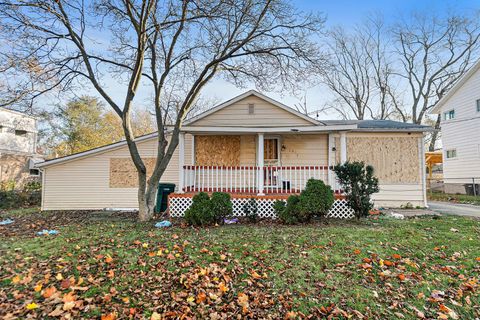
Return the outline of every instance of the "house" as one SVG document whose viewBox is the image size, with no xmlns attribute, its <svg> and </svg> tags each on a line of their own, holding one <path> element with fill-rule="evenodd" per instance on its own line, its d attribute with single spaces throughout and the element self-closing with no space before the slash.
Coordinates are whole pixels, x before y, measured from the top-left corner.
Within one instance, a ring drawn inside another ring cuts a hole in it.
<svg viewBox="0 0 480 320">
<path fill-rule="evenodd" d="M 35 117 L 22 113 L 4 108 L 0 108 L 0 183 L 4 186 L 12 186 L 16 188 L 21 188 L 26 182 L 39 179 L 39 170 L 34 167 L 34 163 L 42 160 L 41 156 L 37 154 L 37 120 Z"/>
<path fill-rule="evenodd" d="M 376 206 L 398 207 L 409 202 L 415 206 L 426 206 L 425 177 L 424 132 L 431 129 L 425 126 L 389 121 L 366 120 L 362 121 L 321 121 L 313 119 L 256 91 L 251 90 L 184 122 L 180 136 L 180 142 L 161 181 L 176 184 L 176 193 L 170 196 L 170 212 L 174 215 L 181 215 L 191 202 L 191 196 L 200 191 L 223 191 L 231 193 L 234 200 L 234 210 L 240 210 L 241 202 L 253 196 L 266 203 L 271 215 L 271 202 L 277 198 L 286 199 L 289 194 L 301 192 L 310 177 L 321 179 L 330 185 L 339 195 L 341 187 L 337 183 L 331 167 L 337 163 L 349 160 L 361 160 L 373 165 L 380 180 L 380 192 L 375 195 Z M 38 165 L 43 173 L 43 187 L 42 210 L 75 210 L 115 208 L 137 209 L 137 176 L 125 142 L 121 142 L 61 158 L 46 161 Z M 139 150 L 147 165 L 147 170 L 153 166 L 157 147 L 156 133 L 137 138 Z"/>
<path fill-rule="evenodd" d="M 474 184 L 477 184 L 477 190 L 480 190 L 480 142 L 479 138 L 480 120 L 480 60 L 442 97 L 430 113 L 441 114 L 441 131 L 442 137 L 443 159 L 444 191 L 448 193 L 458 193 L 465 194 L 466 190 L 465 186 L 470 187 Z M 470 188 L 472 192 L 474 188 Z"/>
</svg>

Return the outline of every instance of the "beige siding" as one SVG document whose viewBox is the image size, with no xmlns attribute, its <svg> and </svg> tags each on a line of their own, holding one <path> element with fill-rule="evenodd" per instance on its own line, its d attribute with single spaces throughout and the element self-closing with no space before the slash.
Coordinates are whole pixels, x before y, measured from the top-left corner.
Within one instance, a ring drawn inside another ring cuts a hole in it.
<svg viewBox="0 0 480 320">
<path fill-rule="evenodd" d="M 282 136 L 282 144 L 281 159 L 282 165 L 286 166 L 297 165 L 328 165 L 328 135 L 323 134 L 311 135 L 303 135 L 297 134 L 295 135 L 286 135 Z"/>
<path fill-rule="evenodd" d="M 243 135 L 242 137 L 241 135 L 240 148 L 240 165 L 243 166 L 255 166 L 256 162 L 256 137 L 253 135 Z"/>
<path fill-rule="evenodd" d="M 110 158 L 130 158 L 127 146 L 116 149 L 99 154 L 77 159 L 45 168 L 44 175 L 42 210 L 89 210 L 109 208 L 138 208 L 137 199 L 137 188 L 109 188 L 110 170 Z M 178 186 L 178 148 L 174 154 L 166 171 L 161 181 L 174 183 Z M 155 156 L 156 150 L 156 140 L 154 138 L 138 144 L 141 156 L 145 158 L 151 158 Z M 191 164 L 192 155 L 191 136 L 186 134 L 185 149 L 185 164 Z"/>
<path fill-rule="evenodd" d="M 211 114 L 189 125 L 194 126 L 236 126 L 259 127 L 288 126 L 293 126 L 312 125 L 312 123 L 255 96 L 250 96 Z M 249 114 L 249 104 L 254 104 L 254 114 Z"/>
</svg>

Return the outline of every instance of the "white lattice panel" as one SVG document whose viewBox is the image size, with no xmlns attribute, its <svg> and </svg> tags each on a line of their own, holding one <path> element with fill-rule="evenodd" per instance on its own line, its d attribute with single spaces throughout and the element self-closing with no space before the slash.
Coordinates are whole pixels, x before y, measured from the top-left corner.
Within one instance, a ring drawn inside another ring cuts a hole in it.
<svg viewBox="0 0 480 320">
<path fill-rule="evenodd" d="M 330 210 L 327 214 L 327 217 L 333 218 L 348 219 L 354 218 L 354 211 L 348 205 L 346 200 L 342 199 L 337 199 L 339 200 L 335 200 Z"/>
<path fill-rule="evenodd" d="M 169 198 L 169 208 L 171 217 L 182 217 L 187 209 L 192 205 L 192 198 L 188 197 L 176 197 L 174 196 Z M 346 200 L 340 200 L 335 200 L 335 201 L 327 216 L 332 218 L 349 219 L 354 217 L 354 212 L 348 205 Z M 258 215 L 262 218 L 270 218 L 274 219 L 277 218 L 273 206 L 276 200 L 274 199 L 269 199 L 257 198 L 256 200 L 258 208 Z M 239 217 L 244 216 L 243 207 L 249 200 L 248 198 L 232 198 L 233 211 L 233 215 Z"/>
</svg>

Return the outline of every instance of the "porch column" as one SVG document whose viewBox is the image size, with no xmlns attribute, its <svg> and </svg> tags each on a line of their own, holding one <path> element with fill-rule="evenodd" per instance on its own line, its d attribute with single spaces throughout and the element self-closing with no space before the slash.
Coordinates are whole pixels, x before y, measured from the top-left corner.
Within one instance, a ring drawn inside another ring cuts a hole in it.
<svg viewBox="0 0 480 320">
<path fill-rule="evenodd" d="M 334 181 L 334 177 L 333 172 L 331 169 L 335 164 L 335 150 L 334 152 L 335 144 L 335 137 L 333 133 L 329 133 L 328 138 L 328 155 L 327 153 L 328 161 L 328 167 L 327 184 L 329 185 L 333 188 Z"/>
<path fill-rule="evenodd" d="M 258 133 L 257 142 L 257 161 L 258 173 L 257 177 L 258 177 L 257 181 L 258 195 L 264 195 L 264 134 L 262 133 Z"/>
<path fill-rule="evenodd" d="M 184 190 L 184 173 L 185 153 L 185 133 L 181 132 L 180 134 L 179 132 L 179 142 L 178 146 L 179 150 L 179 156 L 178 160 L 179 170 L 179 181 L 178 192 L 183 194 Z"/>
<path fill-rule="evenodd" d="M 342 164 L 346 162 L 347 160 L 347 143 L 346 132 L 340 132 L 340 149 L 341 147 L 340 154 L 340 161 Z"/>
</svg>

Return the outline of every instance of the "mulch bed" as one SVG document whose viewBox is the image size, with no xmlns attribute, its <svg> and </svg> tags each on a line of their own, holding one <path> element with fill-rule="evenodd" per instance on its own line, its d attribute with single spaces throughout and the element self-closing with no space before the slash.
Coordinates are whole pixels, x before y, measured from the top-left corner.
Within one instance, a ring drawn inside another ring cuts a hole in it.
<svg viewBox="0 0 480 320">
<path fill-rule="evenodd" d="M 6 218 L 10 218 L 15 221 L 11 224 L 5 225 L 0 225 L 0 237 L 25 236 L 35 237 L 36 233 L 45 229 L 51 230 L 66 226 L 83 225 L 104 220 L 113 222 L 118 221 L 135 221 L 137 214 L 136 212 L 99 211 L 67 211 L 45 212 L 38 211 L 31 214 L 20 216 L 9 216 L 8 212 L 0 212 L 0 221 Z"/>
</svg>

